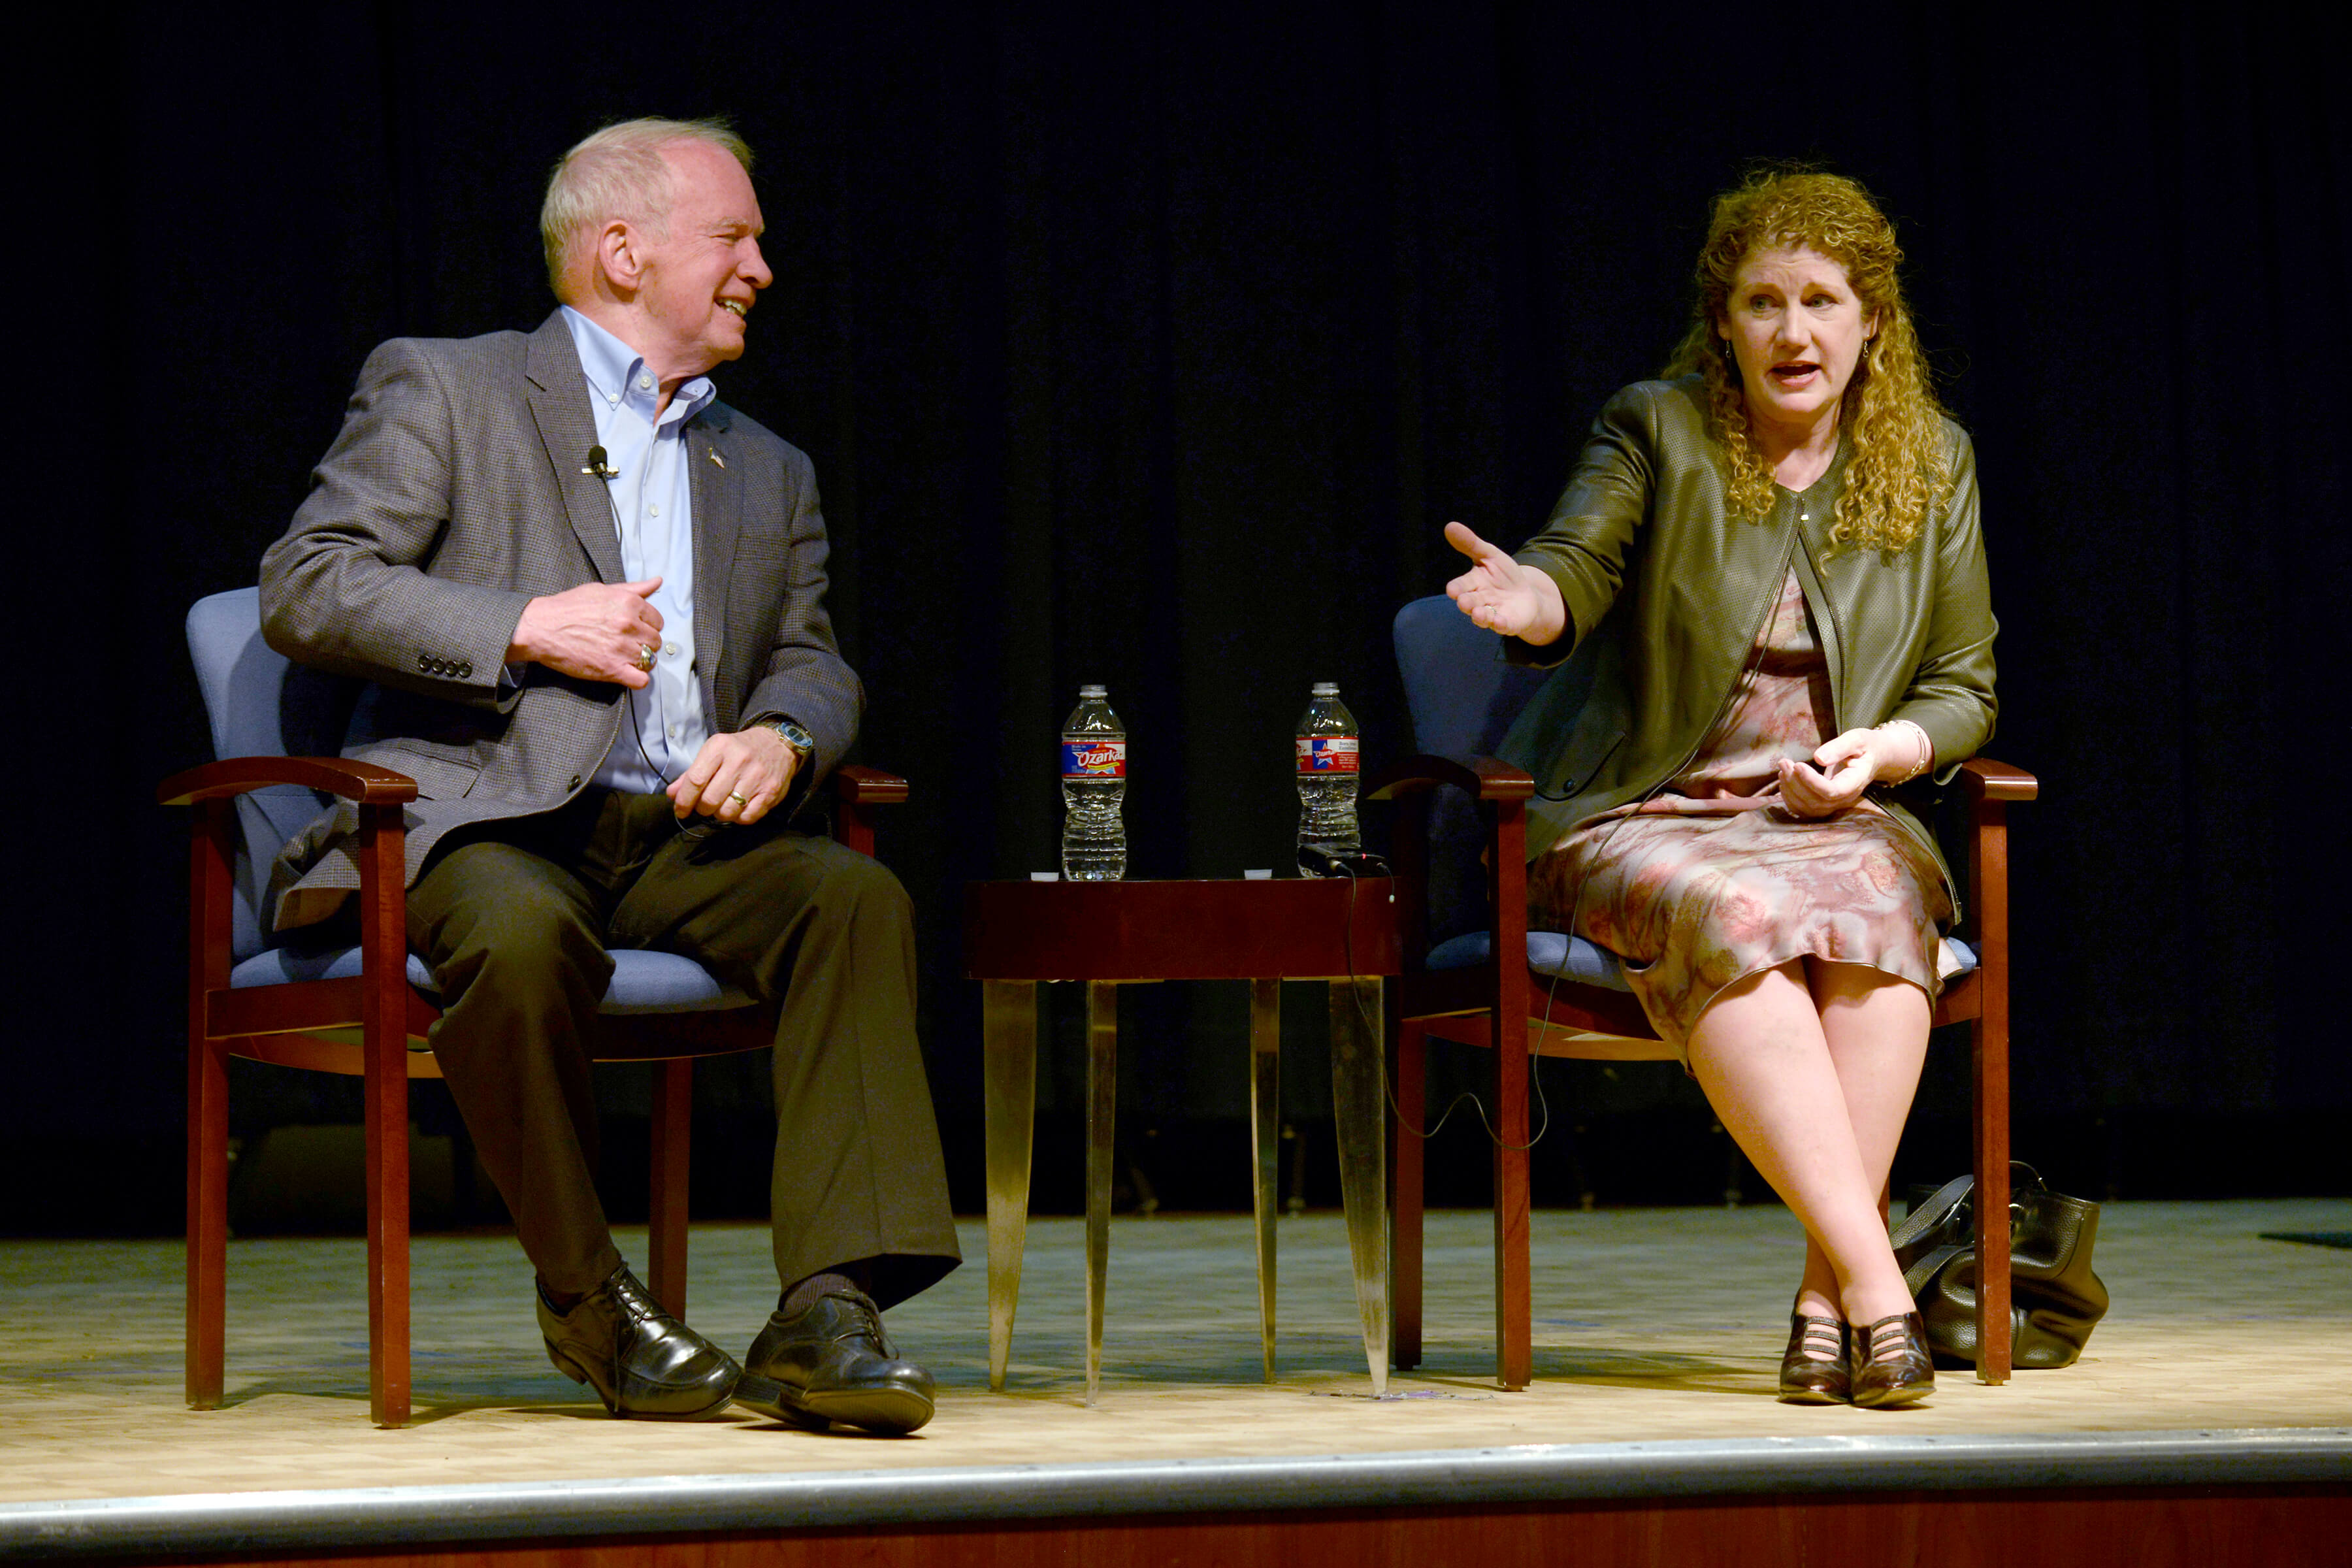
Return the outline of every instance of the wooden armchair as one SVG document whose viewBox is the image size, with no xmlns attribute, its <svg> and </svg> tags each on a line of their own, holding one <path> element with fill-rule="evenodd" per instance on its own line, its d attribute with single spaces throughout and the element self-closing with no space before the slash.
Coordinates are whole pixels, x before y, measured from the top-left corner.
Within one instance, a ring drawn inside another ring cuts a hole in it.
<svg viewBox="0 0 2352 1568">
<path fill-rule="evenodd" d="M 1620 1060 L 1675 1058 L 1654 1034 L 1610 953 L 1576 935 L 1528 930 L 1523 827 L 1533 780 L 1490 755 L 1545 676 L 1502 661 L 1498 637 L 1472 624 L 1443 595 L 1409 603 L 1396 616 L 1395 642 L 1420 754 L 1366 779 L 1365 797 L 1397 802 L 1393 858 L 1405 973 L 1389 987 L 1397 1129 L 1391 1163 L 1393 1354 L 1400 1370 L 1421 1361 L 1423 1237 L 1423 1146 L 1428 1039 L 1445 1039 L 1495 1050 L 1494 1174 L 1497 1378 L 1504 1389 L 1524 1388 L 1532 1375 L 1528 1100 L 1531 1054 Z M 1968 968 L 1947 983 L 1932 1022 L 1969 1024 L 1974 1057 L 1974 1167 L 1978 1186 L 1979 1382 L 2003 1384 L 2011 1373 L 2011 1327 L 2007 1220 L 2009 1170 L 2007 804 L 2035 797 L 2033 776 L 1982 757 L 1963 763 L 1957 782 L 1969 809 L 1966 907 L 1971 940 L 1946 946 Z M 1486 848 L 1482 888 L 1475 855 Z"/>
<path fill-rule="evenodd" d="M 227 1150 L 226 1058 L 363 1077 L 371 1415 L 382 1426 L 404 1426 L 410 1417 L 408 1079 L 441 1076 L 426 1038 L 437 1014 L 431 973 L 405 950 L 404 805 L 417 795 L 413 781 L 383 768 L 335 757 L 284 754 L 303 727 L 287 662 L 260 639 L 257 589 L 246 588 L 202 599 L 188 614 L 188 638 L 220 760 L 172 776 L 157 791 L 162 805 L 192 806 L 188 994 L 186 1397 L 192 1408 L 217 1408 L 224 1388 Z M 661 952 L 616 951 L 598 1060 L 655 1060 L 648 1289 L 675 1315 L 685 1309 L 692 1058 L 763 1048 L 772 1042 L 777 1009 L 723 985 L 692 960 Z M 359 804 L 362 876 L 359 946 L 320 953 L 278 946 L 261 930 L 259 890 L 279 847 L 317 811 L 322 794 Z M 849 847 L 873 853 L 872 806 L 905 801 L 906 782 L 876 770 L 845 765 L 834 773 L 835 836 Z"/>
</svg>

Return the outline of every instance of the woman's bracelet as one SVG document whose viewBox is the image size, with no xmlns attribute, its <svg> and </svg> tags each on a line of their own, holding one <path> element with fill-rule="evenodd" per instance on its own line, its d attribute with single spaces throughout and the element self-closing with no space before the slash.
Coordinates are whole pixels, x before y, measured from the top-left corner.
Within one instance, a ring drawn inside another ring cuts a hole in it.
<svg viewBox="0 0 2352 1568">
<path fill-rule="evenodd" d="M 1879 731 L 1891 731 L 1899 728 L 1909 731 L 1916 739 L 1915 763 L 1898 776 L 1885 782 L 1895 784 L 1908 783 L 1927 771 L 1933 763 L 1933 742 L 1922 727 L 1912 721 L 1894 718 L 1875 727 Z"/>
</svg>

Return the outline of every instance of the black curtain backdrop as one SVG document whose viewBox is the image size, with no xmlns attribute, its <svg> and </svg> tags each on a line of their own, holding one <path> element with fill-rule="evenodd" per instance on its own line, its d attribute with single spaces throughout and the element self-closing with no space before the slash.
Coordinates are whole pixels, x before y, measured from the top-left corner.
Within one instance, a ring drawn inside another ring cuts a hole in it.
<svg viewBox="0 0 2352 1568">
<path fill-rule="evenodd" d="M 1679 333 L 1707 199 L 1755 159 L 1812 159 L 1868 183 L 1902 226 L 1915 308 L 1946 399 L 1977 438 L 2001 644 L 2000 755 L 2042 775 L 2043 800 L 2015 814 L 2017 1102 L 2022 1116 L 2335 1120 L 2352 1100 L 2332 968 L 2347 949 L 2336 791 L 2348 773 L 2341 675 L 2347 573 L 2347 119 L 2336 48 L 2297 7 L 1877 8 L 1806 17 L 1664 6 L 1210 2 L 1178 5 L 773 5 L 732 14 L 397 5 L 137 12 L 56 64 L 73 111 L 27 142 L 38 200 L 14 290 L 29 372 L 20 456 L 37 472 L 19 635 L 18 915 L 8 1141 L 87 1173 L 140 1149 L 169 1173 L 182 1103 L 183 823 L 152 804 L 155 780 L 209 754 L 180 627 L 194 597 L 246 583 L 300 499 L 364 353 L 383 337 L 530 328 L 550 310 L 534 227 L 544 174 L 563 147 L 610 118 L 727 112 L 755 147 L 775 278 L 720 393 L 812 453 L 825 493 L 839 630 L 872 695 L 859 756 L 913 780 L 884 847 L 920 908 L 926 1039 L 950 1142 L 977 1143 L 978 1001 L 957 963 L 961 885 L 1055 865 L 1055 732 L 1081 680 L 1106 680 L 1132 736 L 1131 874 L 1204 876 L 1288 862 L 1290 732 L 1312 679 L 1338 679 L 1376 761 L 1408 749 L 1388 619 L 1454 570 L 1438 529 L 1457 517 L 1513 545 L 1541 521 L 1606 394 L 1656 369 Z M 1126 1111 L 1229 1117 L 1246 1105 L 1240 998 L 1178 985 L 1131 1000 Z M 16 1220 L 53 1200 L 39 1182 L 8 1184 Z M 1309 1061 L 1289 1074 L 1301 1106 L 1322 1098 Z"/>
</svg>

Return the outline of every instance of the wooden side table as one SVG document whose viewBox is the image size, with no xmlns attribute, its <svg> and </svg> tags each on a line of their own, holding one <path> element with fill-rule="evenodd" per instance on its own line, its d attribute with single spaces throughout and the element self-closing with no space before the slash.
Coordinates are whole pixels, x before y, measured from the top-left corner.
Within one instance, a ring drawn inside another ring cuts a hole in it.
<svg viewBox="0 0 2352 1568">
<path fill-rule="evenodd" d="M 989 1248 L 990 1387 L 1003 1390 L 1018 1296 L 1031 1177 L 1037 1031 L 1036 983 L 1082 981 L 1087 991 L 1087 1402 L 1098 1393 L 1113 1152 L 1118 984 L 1168 980 L 1251 981 L 1252 1129 L 1262 1349 L 1266 1381 L 1274 1381 L 1276 1178 L 1278 1166 L 1279 983 L 1284 979 L 1329 982 L 1334 1101 L 1343 1197 L 1365 1350 L 1375 1394 L 1384 1393 L 1389 1359 L 1381 976 L 1400 973 L 1401 954 L 1389 880 L 1370 879 L 1087 882 L 1034 881 L 977 883 L 968 887 L 964 920 L 965 974 L 983 984 Z"/>
</svg>

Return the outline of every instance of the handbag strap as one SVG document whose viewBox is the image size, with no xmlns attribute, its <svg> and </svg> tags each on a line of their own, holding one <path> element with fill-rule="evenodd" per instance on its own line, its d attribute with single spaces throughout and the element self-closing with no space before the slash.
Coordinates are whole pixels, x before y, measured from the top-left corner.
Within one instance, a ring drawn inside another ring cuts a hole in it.
<svg viewBox="0 0 2352 1568">
<path fill-rule="evenodd" d="M 1906 1215 L 1905 1221 L 1889 1235 L 1890 1246 L 1897 1250 L 1920 1239 L 1946 1223 L 1957 1209 L 1969 1200 L 1976 1181 L 1972 1173 L 1954 1178 Z M 1965 1241 L 1940 1246 L 1919 1258 L 1904 1274 L 1906 1290 L 1915 1297 L 1950 1259 L 1974 1250 L 1974 1237 Z M 2019 1193 L 2044 1189 L 2037 1171 L 2021 1161 L 2011 1162 L 2012 1211 Z"/>
<path fill-rule="evenodd" d="M 1958 1206 L 1968 1200 L 1976 1181 L 1972 1173 L 1956 1177 L 1913 1208 L 1889 1236 L 1890 1246 L 1897 1249 L 1914 1243 L 1945 1222 Z M 2019 1193 L 2047 1191 L 2037 1171 L 2023 1161 L 2011 1161 L 2012 1208 Z"/>
<path fill-rule="evenodd" d="M 1910 1212 L 1889 1237 L 1890 1245 L 1897 1249 L 1913 1243 L 1944 1222 L 1959 1205 L 1966 1201 L 1974 1185 L 1974 1173 L 1968 1173 L 1953 1179 Z"/>
<path fill-rule="evenodd" d="M 1904 1278 L 1906 1292 L 1916 1300 L 1921 1290 L 1947 1263 L 1973 1250 L 1973 1242 L 1964 1244 L 1948 1244 L 1927 1254 L 1906 1271 Z"/>
</svg>

